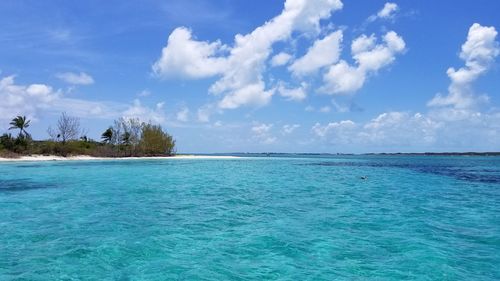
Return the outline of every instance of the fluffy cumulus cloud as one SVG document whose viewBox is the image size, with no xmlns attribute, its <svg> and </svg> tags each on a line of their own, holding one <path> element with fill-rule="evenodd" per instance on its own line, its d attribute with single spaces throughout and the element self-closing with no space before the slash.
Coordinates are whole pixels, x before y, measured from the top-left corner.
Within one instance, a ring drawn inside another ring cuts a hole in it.
<svg viewBox="0 0 500 281">
<path fill-rule="evenodd" d="M 280 53 L 274 56 L 273 57 L 271 60 L 271 65 L 275 67 L 280 66 L 286 65 L 292 58 L 292 55 L 289 54 L 284 52 L 280 52 Z"/>
<path fill-rule="evenodd" d="M 232 44 L 224 45 L 220 41 L 210 42 L 196 39 L 191 30 L 185 27 L 178 27 L 171 33 L 159 59 L 152 66 L 155 76 L 162 78 L 173 78 L 178 77 L 192 79 L 216 77 L 216 81 L 209 87 L 208 92 L 217 98 L 216 106 L 220 109 L 234 109 L 244 106 L 262 107 L 269 104 L 276 93 L 291 101 L 298 101 L 306 98 L 306 89 L 303 82 L 309 84 L 313 91 L 331 94 L 341 94 L 352 93 L 362 88 L 368 77 L 394 61 L 397 55 L 405 51 L 405 43 L 402 37 L 392 31 L 387 32 L 380 41 L 374 36 L 363 35 L 352 42 L 351 51 L 355 64 L 351 65 L 345 60 L 341 59 L 343 39 L 343 30 L 328 31 L 321 24 L 322 20 L 330 18 L 333 12 L 342 9 L 343 5 L 340 0 L 286 0 L 282 12 L 278 15 L 247 34 L 237 34 Z M 275 82 L 274 74 L 269 71 L 269 67 L 286 66 L 292 82 Z M 382 18 L 392 18 L 399 7 L 393 3 L 387 3 L 376 16 Z M 293 43 L 298 36 L 313 41 L 304 54 L 299 54 Z M 319 75 L 324 78 L 322 85 L 310 84 L 308 79 L 316 80 L 311 75 Z M 285 48 L 278 52 L 274 50 L 276 43 L 285 44 Z M 327 32 L 325 36 L 318 38 L 319 35 Z"/>
<path fill-rule="evenodd" d="M 289 68 L 289 69 L 293 74 L 298 76 L 310 74 L 323 67 L 331 65 L 339 60 L 341 49 L 341 44 L 343 37 L 342 31 L 339 30 L 332 33 L 321 39 L 317 39 L 304 56 L 296 60 Z"/>
<path fill-rule="evenodd" d="M 137 117 L 144 121 L 151 120 L 159 123 L 165 120 L 161 104 L 157 105 L 154 109 L 141 105 L 139 99 L 130 105 L 70 98 L 65 97 L 64 92 L 60 90 L 54 90 L 50 85 L 40 84 L 21 85 L 16 83 L 15 76 L 7 76 L 0 79 L 0 120 L 1 124 L 6 124 L 7 121 L 18 115 L 25 115 L 33 119 L 37 119 L 44 113 L 56 113 L 67 112 L 74 116 L 84 118 L 100 118 L 109 119 L 121 117 Z"/>
<path fill-rule="evenodd" d="M 55 91 L 49 86 L 43 84 L 21 85 L 16 85 L 14 75 L 1 78 L 0 83 L 0 100 L 2 101 L 0 104 L 0 120 L 6 120 L 10 119 L 14 116 L 22 114 L 27 115 L 32 117 L 36 115 L 37 111 L 44 108 L 50 107 L 54 101 L 60 99 L 61 93 Z"/>
<path fill-rule="evenodd" d="M 167 46 L 163 48 L 161 56 L 153 66 L 153 72 L 160 77 L 181 76 L 187 78 L 201 78 L 219 76 L 218 80 L 211 86 L 209 91 L 216 96 L 223 96 L 217 106 L 223 109 L 232 109 L 247 105 L 260 106 L 268 104 L 275 91 L 267 86 L 263 77 L 266 68 L 266 64 L 273 52 L 273 44 L 288 40 L 294 32 L 309 32 L 318 33 L 320 28 L 320 20 L 329 18 L 333 11 L 341 9 L 343 4 L 340 0 L 320 0 L 316 1 L 298 0 L 286 0 L 283 10 L 280 14 L 248 34 L 239 34 L 235 36 L 234 42 L 231 47 L 223 45 L 219 42 L 207 42 L 196 40 L 189 29 L 182 27 L 175 29 L 169 37 Z M 285 63 L 286 59 L 283 56 L 274 63 Z"/>
<path fill-rule="evenodd" d="M 497 32 L 493 27 L 485 27 L 474 23 L 470 28 L 466 42 L 462 46 L 460 58 L 465 61 L 465 66 L 459 69 L 450 68 L 447 73 L 451 80 L 448 96 L 438 95 L 428 103 L 431 108 L 427 113 L 391 112 L 383 113 L 369 121 L 356 123 L 350 120 L 335 122 L 324 124 L 317 123 L 311 129 L 314 135 L 319 139 L 331 145 L 339 145 L 355 147 L 363 147 L 368 151 L 408 151 L 408 149 L 419 151 L 432 150 L 460 151 L 469 150 L 481 151 L 488 150 L 496 150 L 500 144 L 500 113 L 494 107 L 484 112 L 478 111 L 475 106 L 484 96 L 474 96 L 471 90 L 471 83 L 490 69 L 500 51 L 496 40 Z M 352 53 L 360 65 L 367 65 L 374 69 L 383 62 L 387 62 L 391 55 L 386 53 L 377 55 L 386 58 L 381 60 L 369 56 L 363 57 L 366 50 L 372 50 L 375 45 L 375 38 L 363 36 L 352 42 Z M 386 41 L 386 48 L 400 49 L 404 48 L 404 44 L 396 39 L 397 35 L 392 35 L 393 39 Z M 383 53 L 388 51 L 380 51 L 385 47 L 379 47 L 379 51 Z M 390 47 L 392 43 L 396 47 Z"/>
<path fill-rule="evenodd" d="M 362 35 L 354 40 L 351 45 L 351 52 L 356 64 L 352 66 L 343 60 L 331 66 L 323 78 L 324 84 L 321 90 L 328 94 L 343 94 L 355 92 L 363 86 L 368 76 L 376 73 L 382 68 L 394 62 L 396 56 L 405 50 L 405 43 L 402 37 L 393 31 L 385 33 L 382 39 L 383 43 L 377 43 L 377 39 L 374 34 L 370 36 Z"/>
<path fill-rule="evenodd" d="M 210 42 L 198 41 L 193 37 L 191 30 L 185 27 L 178 27 L 170 35 L 168 39 L 167 46 L 163 48 L 161 57 L 153 66 L 153 72 L 157 75 L 164 78 L 173 77 L 192 78 L 190 79 L 210 77 L 222 73 L 227 67 L 227 62 L 225 58 L 215 56 L 225 48 L 222 45 L 219 41 L 211 43 Z"/>
<path fill-rule="evenodd" d="M 258 141 L 262 144 L 272 144 L 276 142 L 277 138 L 273 136 L 272 137 L 271 130 L 275 124 L 256 123 L 252 126 L 251 131 L 252 131 L 254 140 Z"/>
<path fill-rule="evenodd" d="M 307 87 L 308 87 L 307 83 L 303 82 L 300 87 L 294 88 L 289 88 L 284 85 L 284 83 L 280 83 L 278 87 L 278 93 L 283 97 L 288 100 L 295 101 L 300 101 L 304 100 L 307 96 Z"/>
<path fill-rule="evenodd" d="M 311 129 L 314 135 L 320 140 L 332 145 L 340 145 L 351 148 L 356 147 L 362 147 L 367 151 L 390 151 L 395 152 L 399 151 L 406 152 L 410 150 L 422 151 L 433 150 L 450 151 L 477 150 L 493 150 L 500 145 L 500 113 L 483 114 L 479 112 L 467 111 L 469 112 L 461 112 L 461 118 L 448 118 L 444 112 L 431 112 L 427 113 L 391 112 L 383 113 L 367 122 L 358 123 L 348 120 L 323 124 L 317 123 Z M 481 138 L 481 142 L 476 141 Z"/>
<path fill-rule="evenodd" d="M 386 145 L 402 145 L 407 146 L 423 144 L 430 144 L 434 143 L 437 131 L 443 124 L 419 113 L 413 114 L 405 112 L 388 112 L 380 115 L 364 125 L 360 135 L 367 142 L 375 144 L 379 143 L 383 143 Z"/>
<path fill-rule="evenodd" d="M 389 112 L 381 114 L 375 118 L 365 123 L 356 123 L 350 120 L 334 122 L 324 125 L 317 123 L 312 128 L 313 133 L 318 137 L 328 139 L 329 143 L 341 145 L 358 145 L 372 149 L 381 146 L 388 149 L 392 146 L 418 147 L 427 145 L 434 144 L 438 131 L 443 124 L 434 120 L 419 113 L 413 114 L 406 112 Z"/>
<path fill-rule="evenodd" d="M 166 120 L 164 109 L 163 111 L 164 104 L 163 102 L 157 103 L 155 107 L 152 108 L 142 105 L 139 99 L 137 99 L 126 109 L 120 113 L 121 117 L 128 119 L 138 119 L 144 122 L 150 122 L 158 124 L 163 124 Z"/>
<path fill-rule="evenodd" d="M 319 123 L 316 123 L 312 128 L 313 133 L 320 137 L 325 137 L 330 134 L 338 137 L 339 136 L 344 137 L 342 138 L 349 136 L 344 133 L 340 135 L 340 132 L 349 132 L 349 134 L 354 133 L 354 129 L 356 129 L 356 125 L 353 121 L 349 120 L 344 120 L 342 121 L 329 123 L 325 125 L 324 126 Z"/>
<path fill-rule="evenodd" d="M 377 13 L 377 17 L 382 18 L 388 18 L 393 17 L 395 12 L 398 10 L 398 5 L 395 3 L 387 2 L 381 10 Z"/>
<path fill-rule="evenodd" d="M 61 80 L 69 84 L 76 85 L 89 85 L 94 84 L 94 80 L 93 77 L 88 74 L 83 72 L 77 73 L 70 72 L 66 72 L 64 73 L 60 73 L 56 74 L 56 77 Z"/>
<path fill-rule="evenodd" d="M 350 93 L 355 91 L 361 88 L 365 81 L 366 77 L 366 73 L 355 67 L 349 65 L 346 61 L 342 61 L 330 67 L 328 72 L 324 76 L 325 85 L 323 86 L 321 90 L 326 93 L 331 94 L 337 94 Z"/>
<path fill-rule="evenodd" d="M 236 88 L 229 94 L 225 95 L 223 99 L 218 103 L 218 106 L 223 109 L 234 109 L 244 105 L 263 106 L 269 103 L 274 93 L 274 89 L 266 90 L 265 87 L 265 83 L 262 81 L 258 81 L 258 82 L 246 85 L 240 88 Z"/>
<path fill-rule="evenodd" d="M 377 12 L 377 14 L 370 16 L 368 19 L 369 22 L 372 22 L 378 19 L 393 19 L 396 13 L 399 9 L 398 5 L 396 3 L 388 2 L 387 2 L 382 9 Z"/>
<path fill-rule="evenodd" d="M 245 105 L 251 104 L 259 106 L 265 105 L 270 101 L 273 91 L 267 90 L 262 75 L 265 66 L 265 62 L 269 57 L 272 52 L 272 46 L 276 43 L 288 39 L 294 30 L 317 30 L 321 19 L 329 17 L 332 11 L 342 8 L 341 1 L 325 0 L 315 1 L 315 2 L 300 0 L 288 0 L 282 13 L 265 24 L 259 27 L 249 34 L 236 36 L 234 45 L 227 60 L 229 66 L 227 71 L 223 75 L 210 89 L 213 94 L 222 94 L 226 97 L 218 104 L 222 108 L 235 108 Z"/>
<path fill-rule="evenodd" d="M 448 106 L 457 109 L 465 109 L 473 107 L 480 103 L 488 100 L 488 96 L 482 95 L 478 96 L 474 95 L 471 85 L 479 76 L 487 72 L 491 67 L 495 59 L 500 53 L 499 43 L 495 40 L 498 33 L 494 27 L 490 27 L 482 26 L 478 23 L 474 23 L 469 30 L 466 42 L 462 46 L 460 54 L 460 58 L 465 62 L 464 66 L 458 69 L 451 67 L 446 71 L 451 81 L 447 95 L 438 94 L 427 104 L 432 107 L 439 107 Z"/>
</svg>

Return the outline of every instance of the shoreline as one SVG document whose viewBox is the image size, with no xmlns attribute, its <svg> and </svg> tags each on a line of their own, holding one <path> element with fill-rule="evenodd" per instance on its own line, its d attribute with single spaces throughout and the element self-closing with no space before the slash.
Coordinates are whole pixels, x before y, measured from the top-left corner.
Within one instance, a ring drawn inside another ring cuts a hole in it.
<svg viewBox="0 0 500 281">
<path fill-rule="evenodd" d="M 32 155 L 30 156 L 22 156 L 18 158 L 4 158 L 0 157 L 0 163 L 5 162 L 28 162 L 51 161 L 77 161 L 110 160 L 166 160 L 199 159 L 237 159 L 242 157 L 234 156 L 217 156 L 189 155 L 164 156 L 142 157 L 96 157 L 84 155 L 64 157 L 60 156 L 50 155 Z"/>
</svg>

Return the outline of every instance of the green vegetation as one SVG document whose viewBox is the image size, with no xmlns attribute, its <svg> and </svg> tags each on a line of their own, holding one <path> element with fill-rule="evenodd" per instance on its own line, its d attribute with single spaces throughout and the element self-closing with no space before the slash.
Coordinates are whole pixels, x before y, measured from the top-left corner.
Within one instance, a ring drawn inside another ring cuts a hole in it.
<svg viewBox="0 0 500 281">
<path fill-rule="evenodd" d="M 30 136 L 29 135 L 26 130 L 26 128 L 28 128 L 30 124 L 30 120 L 27 120 L 25 116 L 17 116 L 17 117 L 13 119 L 10 123 L 11 127 L 10 126 L 9 130 L 16 129 L 20 129 L 18 137 L 19 138 L 23 136 L 26 137 Z"/>
<path fill-rule="evenodd" d="M 139 142 L 139 146 L 141 151 L 147 155 L 159 155 L 163 153 L 161 152 L 167 151 L 167 154 L 174 154 L 175 141 L 173 138 L 162 130 L 161 126 L 157 125 L 145 124 L 142 127 L 142 137 Z"/>
<path fill-rule="evenodd" d="M 141 122 L 137 119 L 127 119 L 121 118 L 114 121 L 114 125 L 109 127 L 102 133 L 100 142 L 88 138 L 85 131 L 81 129 L 79 118 L 69 116 L 63 112 L 55 127 L 49 127 L 47 132 L 51 139 L 41 141 L 33 140 L 27 130 L 31 122 L 24 116 L 18 116 L 11 121 L 9 130 L 19 130 L 18 136 L 14 137 L 8 132 L 0 136 L 0 157 L 8 157 L 12 158 L 24 155 L 52 155 L 61 156 L 84 155 L 99 157 L 126 157 L 171 156 L 175 154 L 175 141 L 172 136 L 165 132 L 160 125 Z"/>
</svg>

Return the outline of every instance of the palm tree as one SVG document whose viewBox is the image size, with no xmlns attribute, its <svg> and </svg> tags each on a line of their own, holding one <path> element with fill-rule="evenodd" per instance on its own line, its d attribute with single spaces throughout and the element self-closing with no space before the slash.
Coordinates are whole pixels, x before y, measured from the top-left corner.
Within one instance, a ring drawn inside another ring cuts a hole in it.
<svg viewBox="0 0 500 281">
<path fill-rule="evenodd" d="M 19 129 L 19 136 L 17 137 L 21 138 L 23 135 L 27 137 L 29 135 L 26 130 L 26 128 L 28 128 L 30 124 L 30 120 L 27 120 L 26 116 L 17 116 L 16 118 L 12 119 L 11 123 L 10 121 L 11 128 L 10 126 L 9 130 L 15 129 Z"/>
<path fill-rule="evenodd" d="M 130 143 L 131 139 L 131 133 L 129 132 L 125 132 L 122 136 L 122 140 L 123 144 L 127 145 L 127 147 Z"/>
<path fill-rule="evenodd" d="M 105 143 L 111 143 L 113 136 L 113 131 L 111 127 L 107 129 L 101 136 L 102 141 Z"/>
</svg>

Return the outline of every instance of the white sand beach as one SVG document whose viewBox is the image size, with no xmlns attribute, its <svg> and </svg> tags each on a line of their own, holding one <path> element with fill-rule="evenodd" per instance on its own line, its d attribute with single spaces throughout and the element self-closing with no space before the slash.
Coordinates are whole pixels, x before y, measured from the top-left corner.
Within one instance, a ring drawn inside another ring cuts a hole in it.
<svg viewBox="0 0 500 281">
<path fill-rule="evenodd" d="M 58 156 L 48 155 L 50 156 L 42 155 L 31 155 L 29 156 L 22 156 L 18 158 L 0 158 L 0 162 L 7 162 L 30 161 L 70 161 L 93 160 L 155 160 L 166 160 L 195 159 L 236 159 L 241 158 L 236 156 L 223 156 L 201 155 L 179 155 L 168 157 L 104 157 L 94 157 L 85 155 L 64 157 Z"/>
</svg>

